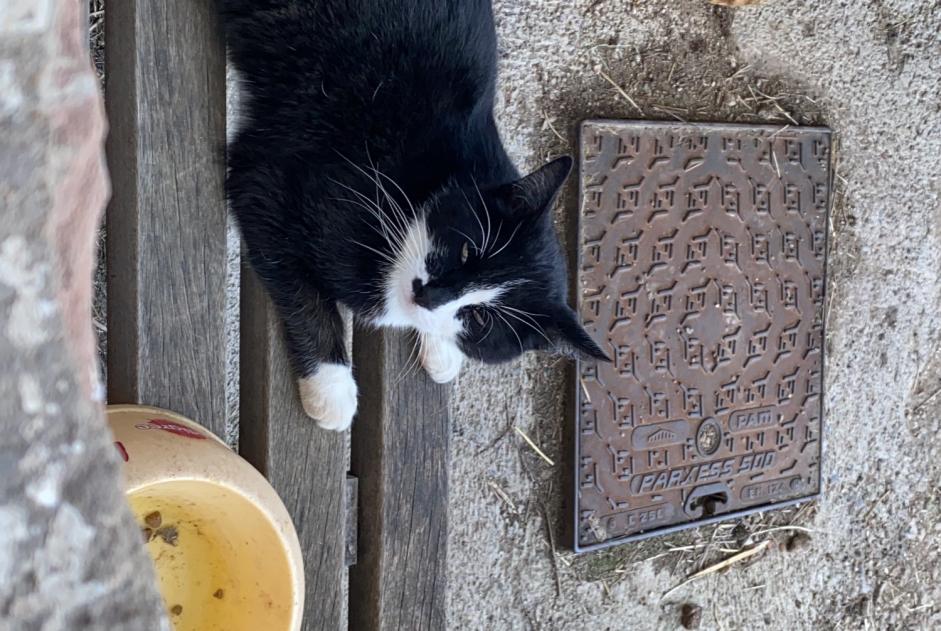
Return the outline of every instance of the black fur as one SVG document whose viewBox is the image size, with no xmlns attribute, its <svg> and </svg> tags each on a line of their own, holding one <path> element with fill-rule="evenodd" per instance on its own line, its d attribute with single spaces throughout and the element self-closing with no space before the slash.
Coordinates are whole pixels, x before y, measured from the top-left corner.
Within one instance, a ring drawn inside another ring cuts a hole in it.
<svg viewBox="0 0 941 631">
<path fill-rule="evenodd" d="M 515 282 L 502 301 L 517 315 L 515 321 L 486 307 L 467 307 L 460 314 L 467 327 L 459 342 L 464 354 L 487 361 L 506 361 L 527 350 L 552 346 L 604 357 L 567 305 L 564 259 L 549 219 L 551 205 L 572 164 L 565 158 L 522 180 L 505 152 L 492 115 L 496 69 L 496 41 L 490 0 L 223 0 L 229 58 L 241 75 L 246 100 L 239 132 L 229 147 L 228 197 L 244 237 L 250 263 L 262 279 L 284 321 L 291 357 L 300 376 L 311 374 L 322 361 L 347 363 L 337 303 L 346 304 L 361 318 L 374 319 L 383 309 L 383 287 L 391 246 L 376 228 L 366 200 L 376 200 L 385 217 L 425 215 L 437 243 L 445 247 L 428 261 L 431 282 L 416 285 L 416 302 L 432 305 L 460 294 L 465 287 L 498 282 Z M 469 239 L 480 245 L 483 236 L 476 219 L 483 216 L 500 229 L 500 246 L 513 232 L 514 238 L 492 259 L 471 247 L 467 262 L 461 263 Z"/>
</svg>

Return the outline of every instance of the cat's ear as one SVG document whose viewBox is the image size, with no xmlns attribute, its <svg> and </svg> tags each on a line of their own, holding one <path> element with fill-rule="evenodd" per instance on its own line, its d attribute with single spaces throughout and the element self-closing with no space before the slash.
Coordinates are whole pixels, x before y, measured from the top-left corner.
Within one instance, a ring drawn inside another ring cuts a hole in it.
<svg viewBox="0 0 941 631">
<path fill-rule="evenodd" d="M 610 358 L 592 338 L 579 322 L 577 314 L 568 305 L 563 305 L 554 314 L 552 324 L 548 330 L 549 336 L 555 347 L 548 349 L 557 353 L 573 357 L 588 358 L 611 362 Z"/>
<path fill-rule="evenodd" d="M 551 207 L 572 169 L 573 159 L 568 156 L 563 156 L 544 165 L 532 173 L 519 180 L 500 187 L 497 193 L 508 198 L 508 205 L 513 218 L 520 220 L 546 213 Z"/>
</svg>

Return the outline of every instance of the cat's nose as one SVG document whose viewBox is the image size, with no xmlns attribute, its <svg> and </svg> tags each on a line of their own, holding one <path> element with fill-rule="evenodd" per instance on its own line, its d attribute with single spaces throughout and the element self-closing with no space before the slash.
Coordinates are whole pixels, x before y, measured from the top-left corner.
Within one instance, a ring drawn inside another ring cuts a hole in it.
<svg viewBox="0 0 941 631">
<path fill-rule="evenodd" d="M 416 278 L 413 282 L 412 286 L 413 290 L 413 300 L 416 305 L 428 310 L 434 310 L 447 302 L 449 298 L 448 293 L 445 289 L 439 287 L 423 284 L 421 280 Z"/>
<path fill-rule="evenodd" d="M 426 309 L 429 308 L 428 299 L 428 292 L 425 291 L 425 287 L 421 279 L 415 278 L 412 283 L 413 296 L 413 300 L 415 304 Z"/>
</svg>

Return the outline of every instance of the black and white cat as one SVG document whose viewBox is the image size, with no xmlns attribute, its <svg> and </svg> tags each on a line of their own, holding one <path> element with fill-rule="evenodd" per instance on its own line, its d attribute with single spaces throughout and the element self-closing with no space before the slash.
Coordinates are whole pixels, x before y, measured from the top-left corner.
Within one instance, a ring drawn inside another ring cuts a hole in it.
<svg viewBox="0 0 941 631">
<path fill-rule="evenodd" d="M 565 261 L 550 221 L 553 202 L 571 169 L 572 159 L 561 157 L 522 179 L 505 152 L 493 118 L 496 66 L 496 39 L 490 0 L 222 0 L 229 57 L 239 75 L 243 101 L 241 123 L 228 149 L 228 197 L 245 241 L 249 261 L 266 286 L 283 321 L 288 349 L 297 374 L 304 408 L 324 429 L 348 429 L 356 410 L 357 390 L 345 348 L 339 305 L 346 305 L 358 319 L 376 326 L 408 328 L 418 332 L 422 365 L 436 382 L 449 382 L 459 374 L 465 356 L 486 362 L 508 361 L 531 349 L 543 349 L 606 358 L 567 304 Z"/>
</svg>

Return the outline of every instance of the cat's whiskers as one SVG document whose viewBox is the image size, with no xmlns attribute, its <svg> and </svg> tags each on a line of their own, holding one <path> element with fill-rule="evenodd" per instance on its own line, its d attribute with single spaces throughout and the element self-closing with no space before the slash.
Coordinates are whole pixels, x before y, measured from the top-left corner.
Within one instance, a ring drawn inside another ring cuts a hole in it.
<svg viewBox="0 0 941 631">
<path fill-rule="evenodd" d="M 512 325 L 504 316 L 502 312 L 498 308 L 494 313 L 504 322 L 514 335 L 519 343 L 520 353 L 523 353 L 524 351 L 521 339 L 515 328 Z"/>
<path fill-rule="evenodd" d="M 387 203 L 387 205 L 393 219 L 399 227 L 404 236 L 399 243 L 403 251 L 408 253 L 411 257 L 417 257 L 420 250 L 419 244 L 414 243 L 409 228 L 410 223 L 403 210 L 382 184 L 378 177 L 371 175 L 363 169 L 356 167 L 369 179 L 373 182 L 378 200 L 380 192 Z M 377 201 L 377 206 L 381 207 Z"/>
<path fill-rule="evenodd" d="M 486 333 L 479 339 L 477 343 L 480 344 L 487 339 L 494 328 L 495 322 L 493 315 L 489 309 L 485 311 L 488 317 L 488 322 L 489 326 Z"/>
<path fill-rule="evenodd" d="M 390 220 L 379 205 L 374 202 L 364 194 L 350 186 L 332 179 L 335 184 L 350 192 L 360 199 L 359 205 L 370 213 L 380 224 L 384 230 L 390 230 L 395 237 L 394 241 L 387 238 L 389 245 L 396 249 L 398 244 L 405 239 L 405 232 L 402 227 L 398 223 L 394 221 L 390 224 Z M 354 200 L 347 200 L 352 203 Z"/>
<path fill-rule="evenodd" d="M 465 238 L 475 249 L 478 254 L 482 255 L 482 251 L 481 249 L 474 239 L 462 231 L 454 227 L 450 227 L 449 229 L 459 234 Z"/>
<path fill-rule="evenodd" d="M 556 345 L 548 336 L 542 327 L 533 319 L 524 312 L 515 309 L 506 305 L 497 305 L 497 308 L 507 315 L 525 324 L 542 336 L 551 346 Z M 523 315 L 523 317 L 513 314 L 514 311 Z"/>
<path fill-rule="evenodd" d="M 535 322 L 535 318 L 548 318 L 549 316 L 542 314 L 538 314 L 514 307 L 510 307 L 509 305 L 501 304 L 502 307 L 526 316 L 530 316 L 528 317 Z M 521 281 L 517 284 L 523 284 L 524 281 Z"/>
<path fill-rule="evenodd" d="M 371 177 L 376 189 L 378 198 L 380 192 L 382 197 L 387 203 L 389 209 L 398 223 L 404 227 L 409 224 L 409 219 L 402 208 L 377 177 Z"/>
<path fill-rule="evenodd" d="M 483 245 L 485 251 L 490 241 L 492 224 L 491 223 L 491 216 L 489 209 L 477 183 L 475 179 L 474 182 L 475 189 L 480 200 L 487 219 L 487 230 Z"/>
<path fill-rule="evenodd" d="M 380 176 L 384 178 L 392 184 L 399 192 L 408 205 L 414 216 L 417 216 L 417 210 L 405 191 L 401 187 L 395 180 L 386 174 L 380 171 L 376 167 L 372 166 L 373 170 Z"/>
<path fill-rule="evenodd" d="M 357 240 L 351 240 L 352 243 L 372 252 L 386 260 L 389 264 L 394 266 L 396 264 L 396 260 L 387 254 L 379 250 L 361 242 Z"/>
<path fill-rule="evenodd" d="M 386 239 L 395 255 L 406 254 L 412 260 L 420 260 L 422 252 L 427 250 L 426 244 L 427 236 L 423 230 L 410 230 L 408 220 L 403 210 L 378 179 L 371 176 L 366 172 L 360 169 L 376 186 L 377 195 L 381 192 L 386 201 L 391 212 L 387 214 L 380 205 L 374 203 L 372 207 L 366 207 L 370 204 L 362 204 L 380 223 L 386 230 L 390 230 L 395 234 L 395 239 Z M 367 202 L 372 202 L 364 195 L 351 189 Z"/>
<path fill-rule="evenodd" d="M 488 258 L 492 258 L 497 255 L 508 247 L 511 243 L 517 232 L 520 228 L 522 224 L 517 224 L 513 231 L 503 246 L 489 255 Z"/>
<path fill-rule="evenodd" d="M 414 372 L 418 368 L 424 345 L 423 339 L 420 334 L 414 334 L 412 346 L 406 364 L 392 385 L 393 389 L 397 386 Z"/>
<path fill-rule="evenodd" d="M 404 226 L 407 226 L 410 222 L 401 206 L 397 201 L 386 189 L 379 180 L 380 177 L 389 182 L 401 195 L 407 204 L 411 213 L 412 219 L 417 221 L 419 214 L 411 200 L 402 187 L 391 177 L 379 169 L 373 161 L 369 152 L 367 144 L 366 151 L 367 158 L 369 161 L 369 167 L 372 171 L 374 175 L 371 176 L 363 169 L 354 164 L 354 166 L 373 181 L 377 188 L 377 196 L 379 191 L 381 191 L 390 205 L 392 210 L 397 216 Z"/>
<path fill-rule="evenodd" d="M 476 209 L 467 197 L 462 188 L 461 190 L 462 196 L 463 196 L 468 207 L 473 214 L 478 224 L 481 233 L 482 245 L 479 249 L 480 257 L 484 255 L 487 243 L 486 242 L 486 236 L 484 226 Z"/>
<path fill-rule="evenodd" d="M 413 259 L 417 259 L 421 258 L 421 252 L 428 250 L 427 243 L 427 231 L 416 231 L 406 229 L 406 237 L 403 242 L 403 251 L 407 252 Z M 405 226 L 409 226 L 409 220 L 404 210 L 377 177 L 371 177 L 377 187 L 377 191 L 381 191 L 394 215 Z M 408 200 L 406 195 L 406 200 L 413 212 L 414 220 L 418 220 L 417 216 L 414 216 L 414 208 Z M 391 179 L 375 170 L 380 175 L 391 181 Z M 398 185 L 392 182 L 400 191 L 402 190 Z"/>
<path fill-rule="evenodd" d="M 364 222 L 373 230 L 389 245 L 391 250 L 395 250 L 394 244 L 395 240 L 389 229 L 378 213 L 373 209 L 360 201 L 346 198 L 336 198 L 329 198 L 334 201 L 352 204 L 365 210 L 380 221 L 378 228 L 373 222 Z"/>
<path fill-rule="evenodd" d="M 502 219 L 501 218 L 500 222 L 497 227 L 497 231 L 495 235 L 494 236 L 493 241 L 494 245 L 498 243 L 499 242 L 499 238 L 502 231 L 502 227 L 504 223 Z M 492 254 L 487 256 L 489 257 L 487 258 L 492 258 Z"/>
<path fill-rule="evenodd" d="M 379 201 L 381 192 L 388 204 L 392 220 L 400 237 L 395 245 L 395 250 L 409 254 L 413 259 L 419 258 L 421 250 L 421 243 L 416 243 L 411 237 L 412 231 L 408 230 L 410 222 L 404 211 L 379 180 L 380 174 L 395 185 L 402 193 L 414 214 L 414 208 L 400 187 L 390 178 L 381 173 L 372 162 L 367 146 L 367 157 L 370 162 L 370 167 L 375 174 L 371 174 L 365 169 L 354 162 L 343 154 L 338 152 L 345 161 L 374 184 L 376 195 L 376 201 L 372 202 L 377 210 L 379 222 L 383 222 L 386 214 Z M 371 202 L 368 197 L 346 185 L 345 187 L 364 199 Z"/>
</svg>

